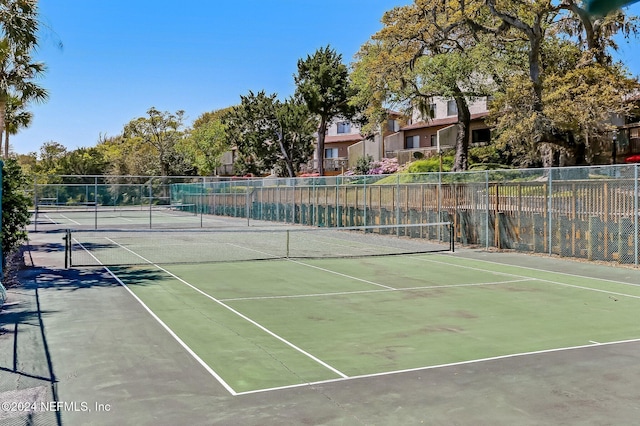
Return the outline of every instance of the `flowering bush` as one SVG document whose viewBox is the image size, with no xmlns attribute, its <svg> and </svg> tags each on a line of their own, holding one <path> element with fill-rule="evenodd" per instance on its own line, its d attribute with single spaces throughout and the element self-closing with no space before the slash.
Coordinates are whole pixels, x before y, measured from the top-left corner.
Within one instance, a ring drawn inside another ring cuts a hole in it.
<svg viewBox="0 0 640 426">
<path fill-rule="evenodd" d="M 372 156 L 367 156 L 367 158 L 360 158 L 355 167 L 345 172 L 344 176 L 363 175 L 373 175 L 392 174 L 398 171 L 399 167 L 397 158 L 384 158 L 379 161 L 373 161 Z"/>
<path fill-rule="evenodd" d="M 397 158 L 384 158 L 379 161 L 375 161 L 371 163 L 371 167 L 368 172 L 368 174 L 391 174 L 397 172 L 399 167 Z"/>
</svg>

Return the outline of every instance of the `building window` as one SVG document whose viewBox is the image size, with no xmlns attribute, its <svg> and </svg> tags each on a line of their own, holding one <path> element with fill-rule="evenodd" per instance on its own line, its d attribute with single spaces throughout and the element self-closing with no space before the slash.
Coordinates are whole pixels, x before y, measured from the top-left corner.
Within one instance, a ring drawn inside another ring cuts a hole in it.
<svg viewBox="0 0 640 426">
<path fill-rule="evenodd" d="M 449 116 L 453 115 L 457 115 L 458 112 L 457 107 L 455 100 L 449 100 L 447 103 L 447 115 Z"/>
<path fill-rule="evenodd" d="M 390 132 L 396 132 L 398 131 L 396 125 L 397 127 L 397 121 L 393 119 L 388 119 L 387 124 L 387 130 Z"/>
<path fill-rule="evenodd" d="M 486 144 L 490 142 L 490 129 L 478 129 L 472 131 L 472 143 L 477 144 Z"/>
<path fill-rule="evenodd" d="M 417 135 L 413 136 L 410 136 L 406 137 L 406 144 L 405 148 L 408 149 L 412 149 L 419 148 L 420 146 L 420 137 Z"/>
<path fill-rule="evenodd" d="M 351 129 L 351 124 L 348 122 L 339 122 L 337 125 L 337 133 L 340 134 L 350 133 Z"/>
<path fill-rule="evenodd" d="M 433 134 L 434 135 L 430 135 L 430 146 L 437 146 L 437 135 Z"/>
<path fill-rule="evenodd" d="M 338 158 L 338 148 L 326 148 L 325 151 L 325 158 Z"/>
</svg>

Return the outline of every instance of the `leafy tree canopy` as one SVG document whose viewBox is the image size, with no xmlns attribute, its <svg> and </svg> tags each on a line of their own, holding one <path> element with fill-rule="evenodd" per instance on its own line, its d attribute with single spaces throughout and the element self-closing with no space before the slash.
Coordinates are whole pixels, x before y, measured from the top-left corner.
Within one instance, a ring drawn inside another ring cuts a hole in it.
<svg viewBox="0 0 640 426">
<path fill-rule="evenodd" d="M 318 137 L 317 146 L 318 171 L 322 176 L 324 173 L 324 142 L 328 124 L 335 117 L 340 117 L 346 119 L 352 119 L 356 113 L 355 106 L 349 101 L 355 94 L 355 90 L 350 82 L 348 69 L 346 65 L 342 63 L 342 56 L 329 46 L 318 49 L 313 55 L 309 55 L 306 59 L 300 59 L 297 64 L 298 72 L 294 77 L 296 85 L 296 96 L 301 98 L 306 104 L 309 111 L 319 117 Z"/>
<path fill-rule="evenodd" d="M 241 104 L 233 108 L 224 120 L 230 139 L 237 149 L 238 155 L 236 170 L 241 173 L 268 174 L 273 168 L 280 175 L 293 177 L 299 169 L 300 165 L 307 162 L 312 148 L 313 133 L 316 123 L 306 106 L 300 99 L 292 98 L 282 102 L 277 99 L 276 94 L 267 95 L 263 90 L 257 94 L 250 92 L 245 96 L 241 96 Z"/>
</svg>

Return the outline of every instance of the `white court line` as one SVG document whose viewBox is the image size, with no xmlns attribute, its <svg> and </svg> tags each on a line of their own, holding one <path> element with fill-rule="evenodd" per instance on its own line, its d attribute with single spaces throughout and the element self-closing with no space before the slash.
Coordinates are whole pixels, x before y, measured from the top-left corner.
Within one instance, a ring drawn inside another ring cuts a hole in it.
<svg viewBox="0 0 640 426">
<path fill-rule="evenodd" d="M 239 394 L 228 384 L 204 361 L 178 336 L 173 331 L 170 327 L 163 322 L 153 311 L 118 278 L 109 268 L 105 266 L 106 271 L 120 284 L 133 296 L 154 319 L 203 367 L 232 395 L 235 396 Z"/>
<path fill-rule="evenodd" d="M 515 265 L 493 261 L 464 257 L 456 257 L 462 259 L 492 264 L 510 267 L 518 268 L 540 272 L 549 273 L 568 276 L 576 278 L 588 279 L 601 281 L 619 284 L 627 285 L 636 287 L 640 286 L 640 284 L 635 284 L 627 282 L 621 281 L 602 278 L 598 278 L 569 273 L 553 271 L 530 267 Z"/>
<path fill-rule="evenodd" d="M 390 290 L 395 290 L 395 288 L 382 284 L 360 278 L 341 273 L 327 269 L 305 263 L 295 260 L 287 258 L 283 258 L 293 263 L 312 268 L 340 276 L 350 279 L 370 284 Z M 230 243 L 228 244 L 239 248 L 264 254 L 271 256 L 275 258 L 282 258 L 273 254 L 254 249 Z"/>
<path fill-rule="evenodd" d="M 166 273 L 206 297 L 252 324 L 271 336 L 275 338 L 293 349 L 304 355 L 343 378 L 347 378 L 348 376 L 311 354 L 290 342 L 243 314 L 203 291 L 194 286 L 176 275 L 131 250 L 108 238 L 106 239 L 128 251 L 150 264 Z"/>
<path fill-rule="evenodd" d="M 452 266 L 479 271 L 487 272 L 496 274 L 507 275 L 520 278 L 527 278 L 531 280 L 540 281 L 567 287 L 608 294 L 629 298 L 640 299 L 640 296 L 633 295 L 588 287 L 570 284 L 541 278 L 529 277 L 522 275 L 514 274 L 503 272 L 498 272 L 485 269 L 452 263 L 437 261 L 425 258 L 411 257 L 421 261 L 434 263 Z M 508 266 L 517 268 L 530 269 L 541 272 L 556 273 L 552 271 L 547 271 L 533 268 L 529 268 L 493 262 L 487 262 L 490 263 L 494 263 L 503 266 Z M 569 274 L 564 274 L 566 275 L 583 278 L 589 278 L 598 280 L 598 278 L 585 277 Z M 617 283 L 624 284 L 626 283 L 607 280 L 602 280 Z"/>
<path fill-rule="evenodd" d="M 390 290 L 396 290 L 396 288 L 364 279 L 352 276 L 335 271 L 309 264 L 295 260 L 287 259 L 291 262 L 301 265 L 316 269 L 333 274 L 347 278 L 366 283 L 381 287 Z"/>
<path fill-rule="evenodd" d="M 60 214 L 60 216 L 78 225 L 80 225 L 82 224 L 74 220 L 69 218 L 65 215 L 64 214 Z"/>
<path fill-rule="evenodd" d="M 105 269 L 120 285 L 124 287 L 129 294 L 134 297 L 151 316 L 176 340 L 185 350 L 215 378 L 231 395 L 236 396 L 237 392 L 228 384 L 205 362 L 181 339 L 172 331 L 170 327 L 165 324 L 147 305 L 112 272 L 109 268 L 105 266 L 88 250 L 81 243 L 76 240 L 76 243 L 81 247 L 101 265 L 105 268 Z"/>
<path fill-rule="evenodd" d="M 44 214 L 45 218 L 46 218 L 51 222 L 54 224 L 60 224 L 60 223 L 50 217 L 48 216 L 50 215 Z"/>
<path fill-rule="evenodd" d="M 491 361 L 551 353 L 589 348 L 593 348 L 595 344 L 584 345 L 542 350 L 490 357 L 472 360 L 421 367 L 377 373 L 354 376 L 346 378 L 333 379 L 308 383 L 304 383 L 286 386 L 261 389 L 251 391 L 239 392 L 237 396 L 297 388 L 301 387 L 318 385 L 362 379 L 422 371 L 465 365 L 480 363 Z M 640 342 L 640 339 L 631 339 L 626 340 L 602 343 L 598 343 L 597 346 L 603 346 L 629 343 Z"/>
<path fill-rule="evenodd" d="M 268 299 L 283 299 L 294 298 L 317 297 L 334 296 L 360 294 L 390 292 L 397 292 L 449 288 L 496 285 L 531 281 L 535 281 L 532 279 L 519 279 L 517 280 L 501 281 L 481 283 L 451 284 L 452 285 L 438 285 L 403 288 L 383 289 L 371 290 L 351 291 L 307 294 L 291 295 L 269 296 L 263 296 L 247 297 L 219 299 L 224 302 L 231 301 L 257 300 Z"/>
</svg>

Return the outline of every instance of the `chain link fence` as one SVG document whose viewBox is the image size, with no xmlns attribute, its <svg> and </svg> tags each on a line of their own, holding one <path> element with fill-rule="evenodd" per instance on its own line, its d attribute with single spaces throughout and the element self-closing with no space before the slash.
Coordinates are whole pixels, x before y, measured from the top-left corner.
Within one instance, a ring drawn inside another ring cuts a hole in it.
<svg viewBox="0 0 640 426">
<path fill-rule="evenodd" d="M 168 226 L 214 226 L 212 222 L 202 219 L 214 215 L 273 222 L 291 223 L 322 227 L 341 227 L 451 222 L 455 224 L 455 240 L 465 246 L 539 253 L 639 265 L 639 245 L 639 165 L 625 165 L 538 169 L 521 169 L 440 173 L 289 178 L 231 179 L 192 177 L 58 177 L 60 182 L 41 184 L 34 180 L 34 205 L 42 210 L 52 206 L 59 208 L 79 207 L 95 211 L 96 218 L 107 205 L 117 209 L 132 207 L 153 212 L 156 207 L 167 206 L 171 211 L 193 214 L 193 221 Z"/>
</svg>

